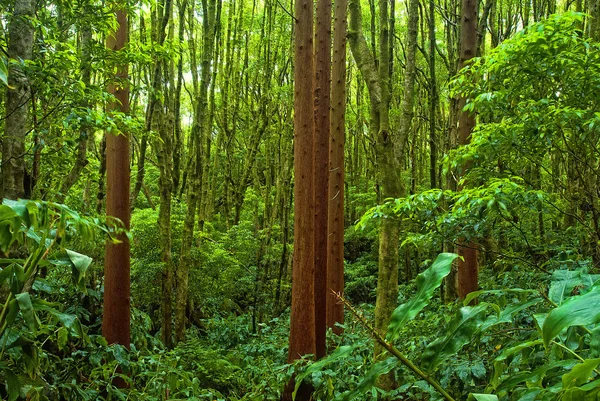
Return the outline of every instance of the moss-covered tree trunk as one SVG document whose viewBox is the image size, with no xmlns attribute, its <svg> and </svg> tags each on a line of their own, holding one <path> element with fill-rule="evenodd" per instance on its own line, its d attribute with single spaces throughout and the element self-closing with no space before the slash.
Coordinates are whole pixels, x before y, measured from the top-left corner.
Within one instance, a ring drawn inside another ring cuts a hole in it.
<svg viewBox="0 0 600 401">
<path fill-rule="evenodd" d="M 211 121 L 206 118 L 208 114 L 208 92 L 212 77 L 211 70 L 215 37 L 215 24 L 217 5 L 217 0 L 202 0 L 203 13 L 206 17 L 202 21 L 203 25 L 201 75 L 199 85 L 199 92 L 196 101 L 193 126 L 191 131 L 193 147 L 190 151 L 193 158 L 190 171 L 191 179 L 187 189 L 187 208 L 183 231 L 179 265 L 176 274 L 175 330 L 175 341 L 180 342 L 184 340 L 187 322 L 186 315 L 189 287 L 189 271 L 192 263 L 191 254 L 196 218 L 196 213 L 201 191 L 203 167 L 203 143 L 202 136 L 206 131 L 206 124 L 211 125 Z"/>
<path fill-rule="evenodd" d="M 380 31 L 379 36 L 379 65 L 377 69 L 374 55 L 370 52 L 362 31 L 362 18 L 359 0 L 351 0 L 349 4 L 350 14 L 350 29 L 349 40 L 353 56 L 369 90 L 370 100 L 370 134 L 375 138 L 378 175 L 381 185 L 383 199 L 401 197 L 406 194 L 400 176 L 405 154 L 405 145 L 408 139 L 412 118 L 415 71 L 415 57 L 418 21 L 418 0 L 412 0 L 409 4 L 409 25 L 407 33 L 407 66 L 404 83 L 404 95 L 401 105 L 401 118 L 398 134 L 394 135 L 390 129 L 389 115 L 390 93 L 389 66 L 390 61 L 388 4 L 386 0 L 380 0 L 379 5 Z M 379 264 L 375 321 L 375 328 L 383 334 L 387 329 L 390 316 L 397 304 L 398 288 L 399 239 L 400 221 L 392 216 L 381 221 L 379 240 Z M 377 358 L 384 350 L 376 344 L 375 352 Z M 385 387 L 392 387 L 390 380 L 380 383 Z"/>
<path fill-rule="evenodd" d="M 24 195 L 25 153 L 25 138 L 28 131 L 27 124 L 31 94 L 28 79 L 21 67 L 22 60 L 30 60 L 32 56 L 34 30 L 31 21 L 35 13 L 36 0 L 15 0 L 14 7 L 8 25 L 8 56 L 16 62 L 11 64 L 6 92 L 4 131 L 2 139 L 2 187 L 0 195 L 5 198 L 15 199 Z"/>
</svg>

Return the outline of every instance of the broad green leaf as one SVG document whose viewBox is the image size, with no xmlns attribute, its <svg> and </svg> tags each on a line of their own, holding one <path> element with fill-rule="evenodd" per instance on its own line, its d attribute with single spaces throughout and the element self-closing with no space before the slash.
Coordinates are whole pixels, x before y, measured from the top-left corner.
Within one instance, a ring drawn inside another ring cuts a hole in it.
<svg viewBox="0 0 600 401">
<path fill-rule="evenodd" d="M 515 314 L 525 309 L 542 301 L 542 298 L 536 298 L 526 302 L 520 303 L 512 304 L 503 309 L 497 317 L 493 315 L 487 318 L 485 322 L 482 324 L 481 331 L 484 332 L 489 328 L 502 323 L 508 323 L 512 322 Z"/>
<path fill-rule="evenodd" d="M 4 372 L 6 376 L 6 388 L 8 395 L 8 401 L 13 401 L 17 400 L 20 394 L 20 382 L 18 377 L 13 372 L 9 370 L 5 370 Z"/>
<path fill-rule="evenodd" d="M 315 372 L 320 371 L 326 366 L 350 355 L 355 348 L 351 346 L 340 346 L 332 353 L 326 357 L 316 362 L 311 364 L 306 368 L 304 372 L 296 376 L 296 382 L 294 391 L 292 395 L 294 400 L 299 387 L 303 380 L 310 375 Z"/>
<path fill-rule="evenodd" d="M 462 305 L 466 306 L 470 304 L 473 300 L 481 295 L 501 295 L 514 293 L 519 294 L 525 293 L 526 294 L 539 294 L 539 292 L 535 290 L 529 290 L 517 288 L 512 289 L 494 290 L 480 290 L 469 293 L 465 298 Z"/>
<path fill-rule="evenodd" d="M 352 390 L 342 394 L 334 399 L 337 401 L 349 401 L 354 399 L 358 399 L 375 386 L 376 382 L 379 377 L 388 373 L 397 366 L 398 360 L 394 356 L 383 361 L 381 361 L 372 366 L 358 385 Z"/>
<path fill-rule="evenodd" d="M 92 262 L 92 258 L 70 250 L 65 250 L 72 264 L 73 282 L 81 288 L 83 285 L 83 279 L 88 268 Z"/>
<path fill-rule="evenodd" d="M 392 341 L 396 339 L 400 330 L 404 327 L 406 323 L 414 318 L 429 302 L 432 297 L 435 290 L 441 285 L 443 278 L 449 274 L 452 263 L 459 255 L 451 253 L 441 253 L 429 268 L 417 276 L 416 282 L 417 284 L 417 293 L 407 302 L 396 308 L 392 315 L 388 330 L 387 337 Z"/>
<path fill-rule="evenodd" d="M 564 270 L 556 270 L 552 275 L 552 279 L 548 293 L 548 298 L 558 305 L 560 305 L 571 296 L 577 286 L 580 293 L 588 292 L 595 282 L 600 279 L 600 275 L 594 275 L 588 274 L 586 269 L 581 269 L 576 271 Z"/>
<path fill-rule="evenodd" d="M 25 292 L 25 293 L 16 294 L 15 297 L 17 301 L 19 308 L 23 315 L 25 321 L 28 327 L 32 332 L 35 337 L 37 334 L 37 322 L 29 293 Z"/>
<path fill-rule="evenodd" d="M 594 324 L 600 322 L 600 308 L 597 307 L 600 305 L 600 287 L 594 287 L 591 291 L 583 295 L 572 298 L 566 301 L 560 306 L 552 310 L 543 322 L 542 333 L 544 344 L 547 347 L 552 339 L 556 337 L 563 329 L 576 325 L 580 326 Z"/>
<path fill-rule="evenodd" d="M 68 330 L 64 327 L 60 327 L 57 332 L 57 343 L 59 350 L 60 350 L 64 349 L 68 341 Z"/>
<path fill-rule="evenodd" d="M 9 283 L 11 292 L 15 295 L 21 293 L 25 280 L 25 274 L 24 270 L 22 266 L 18 264 L 13 265 L 12 273 L 9 278 Z"/>
<path fill-rule="evenodd" d="M 459 309 L 456 316 L 450 323 L 444 336 L 436 340 L 427 346 L 422 355 L 422 364 L 425 369 L 432 371 L 443 361 L 453 356 L 465 345 L 471 341 L 473 336 L 479 329 L 485 318 L 485 314 L 488 304 L 482 303 L 474 307 L 463 307 Z"/>
<path fill-rule="evenodd" d="M 470 393 L 468 399 L 470 401 L 498 401 L 498 397 L 496 395 L 490 394 L 482 394 Z"/>
<path fill-rule="evenodd" d="M 0 58 L 0 81 L 6 86 L 8 86 L 8 69 L 5 61 L 4 58 Z"/>
<path fill-rule="evenodd" d="M 569 373 L 566 373 L 562 378 L 563 388 L 566 389 L 579 386 L 588 382 L 591 377 L 594 370 L 600 363 L 600 357 L 595 359 L 589 359 L 574 366 Z"/>
</svg>

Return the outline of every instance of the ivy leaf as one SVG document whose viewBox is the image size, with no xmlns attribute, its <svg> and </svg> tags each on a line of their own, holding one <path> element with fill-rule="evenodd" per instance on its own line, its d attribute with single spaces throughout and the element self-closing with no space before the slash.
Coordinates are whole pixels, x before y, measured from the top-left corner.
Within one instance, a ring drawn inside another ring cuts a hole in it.
<svg viewBox="0 0 600 401">
<path fill-rule="evenodd" d="M 552 339 L 556 337 L 563 329 L 576 325 L 581 326 L 593 324 L 600 322 L 600 308 L 597 307 L 600 303 L 600 286 L 596 286 L 589 292 L 583 295 L 571 298 L 558 307 L 552 310 L 545 319 L 542 326 L 542 337 L 546 348 Z"/>
<path fill-rule="evenodd" d="M 429 344 L 425 349 L 422 355 L 422 366 L 432 372 L 441 362 L 453 356 L 465 345 L 471 341 L 472 337 L 479 329 L 485 318 L 485 312 L 488 306 L 486 303 L 482 303 L 474 307 L 463 307 L 459 309 L 456 316 L 450 323 L 445 336 L 442 337 Z"/>
<path fill-rule="evenodd" d="M 432 297 L 435 290 L 441 285 L 443 278 L 449 274 L 452 263 L 459 255 L 451 253 L 441 253 L 429 268 L 417 276 L 417 294 L 408 301 L 396 308 L 392 315 L 388 329 L 387 338 L 392 341 L 396 339 L 400 331 L 408 321 L 412 320 L 429 302 Z"/>
</svg>

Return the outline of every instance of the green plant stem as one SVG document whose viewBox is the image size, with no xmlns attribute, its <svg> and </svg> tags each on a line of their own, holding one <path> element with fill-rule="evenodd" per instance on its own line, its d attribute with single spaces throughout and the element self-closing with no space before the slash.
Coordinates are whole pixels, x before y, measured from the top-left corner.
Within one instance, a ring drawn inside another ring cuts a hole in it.
<svg viewBox="0 0 600 401">
<path fill-rule="evenodd" d="M 563 349 L 569 353 L 577 359 L 582 362 L 585 362 L 585 359 L 580 356 L 572 350 L 566 346 L 560 343 L 553 340 L 550 342 L 558 346 Z M 594 369 L 594 372 L 598 375 L 600 375 L 600 371 L 599 371 L 596 369 Z"/>
<path fill-rule="evenodd" d="M 376 341 L 382 345 L 385 349 L 402 362 L 407 367 L 418 376 L 425 380 L 433 387 L 448 401 L 456 401 L 449 393 L 447 393 L 439 382 L 429 376 L 411 361 L 407 358 L 395 347 L 386 341 L 383 336 L 368 323 L 362 314 L 355 309 L 341 294 L 334 292 L 335 296 L 346 305 L 346 306 L 359 321 L 370 333 Z"/>
</svg>

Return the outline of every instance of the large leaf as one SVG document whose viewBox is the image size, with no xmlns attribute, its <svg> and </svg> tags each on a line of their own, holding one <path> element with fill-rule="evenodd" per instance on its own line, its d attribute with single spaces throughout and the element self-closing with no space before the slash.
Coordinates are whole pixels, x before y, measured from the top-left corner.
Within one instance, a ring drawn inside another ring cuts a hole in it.
<svg viewBox="0 0 600 401">
<path fill-rule="evenodd" d="M 381 376 L 390 372 L 392 369 L 396 367 L 399 361 L 394 356 L 383 361 L 381 361 L 372 366 L 358 385 L 352 390 L 344 393 L 337 397 L 336 397 L 335 401 L 349 401 L 354 399 L 358 399 L 375 386 L 377 379 Z"/>
<path fill-rule="evenodd" d="M 81 288 L 79 289 L 85 290 L 85 286 L 83 280 L 86 272 L 93 259 L 87 256 L 70 250 L 66 250 L 67 255 L 72 265 L 72 275 L 74 283 L 75 284 Z"/>
<path fill-rule="evenodd" d="M 297 392 L 303 380 L 310 375 L 315 372 L 322 370 L 326 366 L 350 355 L 354 348 L 353 346 L 339 346 L 333 353 L 322 359 L 316 362 L 311 364 L 306 368 L 304 372 L 295 377 L 296 382 L 294 391 L 292 395 L 294 399 Z"/>
<path fill-rule="evenodd" d="M 425 349 L 422 355 L 422 366 L 430 371 L 434 370 L 443 361 L 453 356 L 465 345 L 471 341 L 473 336 L 479 329 L 485 318 L 486 311 L 488 304 L 482 303 L 474 307 L 463 307 L 459 309 L 456 316 L 450 323 L 444 336 L 429 344 Z"/>
<path fill-rule="evenodd" d="M 577 271 L 563 270 L 557 270 L 553 272 L 552 279 L 548 293 L 548 298 L 558 305 L 561 305 L 575 291 L 582 293 L 588 292 L 595 282 L 600 279 L 600 275 L 592 275 L 588 273 L 586 269 L 575 270 Z"/>
<path fill-rule="evenodd" d="M 443 278 L 449 274 L 452 263 L 459 255 L 451 253 L 441 253 L 429 268 L 417 276 L 416 282 L 417 284 L 417 294 L 407 302 L 396 308 L 392 315 L 388 330 L 387 337 L 392 341 L 396 339 L 400 330 L 404 327 L 406 323 L 412 319 L 427 305 L 432 297 L 435 290 L 441 285 Z"/>
<path fill-rule="evenodd" d="M 509 305 L 501 311 L 499 315 L 493 315 L 487 318 L 480 329 L 484 332 L 489 328 L 502 323 L 508 323 L 512 322 L 515 314 L 521 311 L 526 309 L 531 306 L 541 302 L 542 298 L 536 298 L 526 302 L 518 303 Z"/>
<path fill-rule="evenodd" d="M 595 359 L 589 359 L 582 362 L 574 366 L 573 367 L 570 372 L 563 375 L 562 380 L 563 388 L 566 389 L 579 386 L 588 382 L 591 377 L 594 370 L 600 363 L 600 358 Z"/>
<path fill-rule="evenodd" d="M 469 393 L 468 401 L 498 401 L 498 397 L 496 395 L 490 394 L 481 394 L 471 393 L 470 395 Z"/>
<path fill-rule="evenodd" d="M 37 334 L 37 321 L 31 299 L 28 293 L 21 293 L 15 295 L 19 308 L 28 327 L 32 332 L 35 337 Z"/>
<path fill-rule="evenodd" d="M 546 348 L 551 340 L 557 336 L 563 329 L 576 325 L 580 326 L 594 324 L 600 322 L 600 291 L 600 287 L 594 287 L 591 291 L 583 295 L 571 298 L 558 307 L 552 310 L 545 319 L 542 326 L 542 337 Z"/>
</svg>

